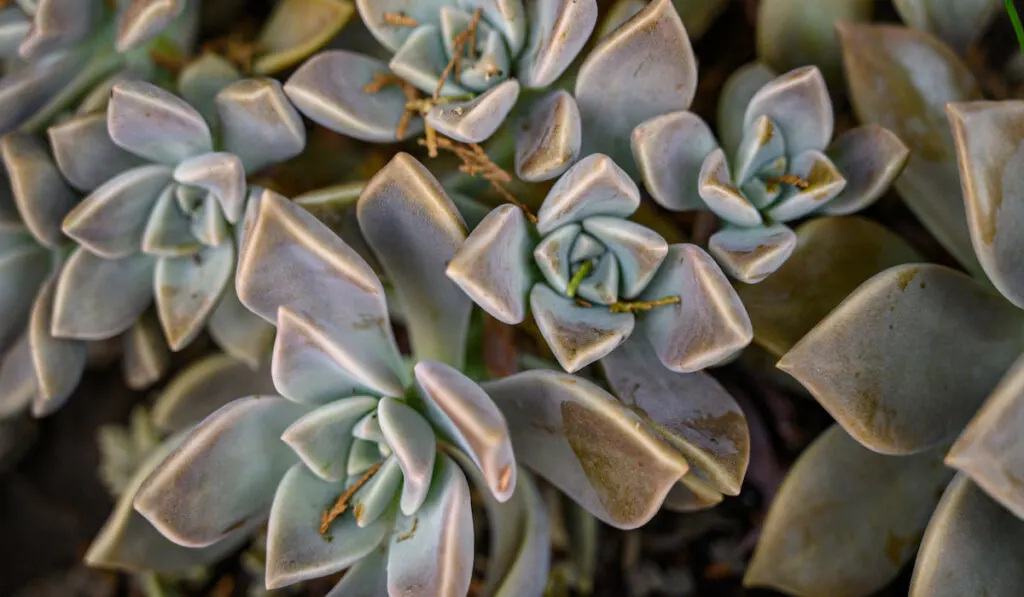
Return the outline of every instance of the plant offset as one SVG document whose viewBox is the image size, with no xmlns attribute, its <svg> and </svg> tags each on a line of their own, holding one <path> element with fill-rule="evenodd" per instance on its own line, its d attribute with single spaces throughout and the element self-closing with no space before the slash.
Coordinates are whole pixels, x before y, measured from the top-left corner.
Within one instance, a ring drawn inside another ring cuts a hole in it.
<svg viewBox="0 0 1024 597">
<path fill-rule="evenodd" d="M 0 4 L 0 495 L 5 507 L 0 593 L 16 595 L 328 595 L 332 597 L 526 597 L 780 594 L 798 597 L 1018 597 L 1024 593 L 1024 226 L 1024 66 L 1017 6 L 997 0 L 182 0 L 11 0 Z"/>
</svg>

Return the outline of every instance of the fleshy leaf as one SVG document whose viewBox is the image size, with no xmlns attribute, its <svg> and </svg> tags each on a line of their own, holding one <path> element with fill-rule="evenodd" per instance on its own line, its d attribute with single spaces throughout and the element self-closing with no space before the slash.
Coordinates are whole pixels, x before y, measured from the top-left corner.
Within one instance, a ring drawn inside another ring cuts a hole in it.
<svg viewBox="0 0 1024 597">
<path fill-rule="evenodd" d="M 738 280 L 747 284 L 759 283 L 783 265 L 795 249 L 798 240 L 795 234 L 786 224 L 776 224 L 771 226 L 746 229 L 742 228 L 727 228 L 714 233 L 709 240 L 708 250 L 718 261 L 729 275 Z"/>
<path fill-rule="evenodd" d="M 174 256 L 191 255 L 197 252 L 203 245 L 192 233 L 192 218 L 180 208 L 177 191 L 182 187 L 172 184 L 164 186 L 150 212 L 141 237 L 140 246 L 142 252 L 156 256 Z"/>
<path fill-rule="evenodd" d="M 239 301 L 232 276 L 232 280 L 222 294 L 220 300 L 207 322 L 207 330 L 214 341 L 223 351 L 245 363 L 251 369 L 257 369 L 267 361 L 271 353 L 275 335 L 275 327 L 249 310 Z"/>
<path fill-rule="evenodd" d="M 299 154 L 305 146 L 306 132 L 300 116 L 288 100 L 280 83 L 273 79 L 262 77 L 242 80 L 225 87 L 217 94 L 215 101 L 223 138 L 222 142 L 225 150 L 239 156 L 247 173 L 254 173 L 272 164 L 289 159 Z"/>
<path fill-rule="evenodd" d="M 883 195 L 902 172 L 910 154 L 906 145 L 889 130 L 876 125 L 867 125 L 849 130 L 838 137 L 828 149 L 826 153 L 847 182 L 842 192 L 819 210 L 830 215 L 846 215 L 866 208 Z"/>
<path fill-rule="evenodd" d="M 563 173 L 579 157 L 582 140 L 582 131 L 579 110 L 572 95 L 564 90 L 555 90 L 537 100 L 519 122 L 516 137 L 515 170 L 518 177 L 528 182 L 538 182 L 554 178 Z"/>
<path fill-rule="evenodd" d="M 583 48 L 594 29 L 599 14 L 596 0 L 557 0 L 545 2 L 528 2 L 530 31 L 528 42 L 518 66 L 517 77 L 526 89 L 541 89 L 553 84 L 569 66 Z"/>
<path fill-rule="evenodd" d="M 63 222 L 63 232 L 97 255 L 110 259 L 124 257 L 139 250 L 150 214 L 167 185 L 172 182 L 171 171 L 164 166 L 146 165 L 124 172 L 99 187 L 68 213 Z"/>
<path fill-rule="evenodd" d="M 760 62 L 753 62 L 739 68 L 730 75 L 723 86 L 719 100 L 716 119 L 718 137 L 727 155 L 735 155 L 745 133 L 744 119 L 747 107 L 756 93 L 777 76 L 772 69 Z"/>
<path fill-rule="evenodd" d="M 650 229 L 628 220 L 599 216 L 594 216 L 583 221 L 583 229 L 603 244 L 613 256 L 620 269 L 621 275 L 621 295 L 627 299 L 632 299 L 645 289 L 657 271 L 668 251 L 668 244 L 662 237 Z"/>
<path fill-rule="evenodd" d="M 99 257 L 80 247 L 68 259 L 60 275 L 56 290 L 52 328 L 53 336 L 86 340 L 99 340 L 112 337 L 128 329 L 152 302 L 154 259 L 148 255 L 137 253 L 118 259 L 110 260 Z"/>
<path fill-rule="evenodd" d="M 155 37 L 185 10 L 188 0 L 131 0 L 119 14 L 115 48 L 122 53 L 138 47 Z"/>
<path fill-rule="evenodd" d="M 50 157 L 45 144 L 40 138 L 26 133 L 13 133 L 4 136 L 0 145 L 0 150 L 15 203 L 25 225 L 41 243 L 50 248 L 58 247 L 65 240 L 61 231 L 61 221 L 76 204 L 79 198 L 64 181 L 59 170 Z"/>
<path fill-rule="evenodd" d="M 537 213 L 537 230 L 543 236 L 566 224 L 581 221 L 590 216 L 603 215 L 625 218 L 635 212 L 640 204 L 639 190 L 626 172 L 609 157 L 601 154 L 586 156 L 574 165 L 552 186 Z"/>
<path fill-rule="evenodd" d="M 301 462 L 288 470 L 274 494 L 268 529 L 267 550 L 266 587 L 273 590 L 301 581 L 332 574 L 348 567 L 374 551 L 386 536 L 390 521 L 381 519 L 365 528 L 358 528 L 353 517 L 344 515 L 333 522 L 326 536 L 319 534 L 318 523 L 322 513 L 345 489 L 344 482 L 328 483 L 315 476 Z"/>
<path fill-rule="evenodd" d="M 1024 379 L 1024 361 L 1018 358 L 952 447 L 946 458 L 946 464 L 966 473 L 973 481 L 1004 507 L 1020 517 L 1024 516 L 1024 464 L 1020 457 L 1020 442 L 1024 440 L 1018 432 L 1019 426 L 1024 419 L 1024 389 L 1021 384 Z"/>
<path fill-rule="evenodd" d="M 125 151 L 113 143 L 107 130 L 106 114 L 95 113 L 75 117 L 49 127 L 47 133 L 57 166 L 66 180 L 79 191 L 90 192 L 123 171 L 140 165 L 141 159 Z"/>
<path fill-rule="evenodd" d="M 796 246 L 791 255 L 774 274 L 756 285 L 740 285 L 737 290 L 753 324 L 754 340 L 777 358 L 784 354 L 860 284 L 883 269 L 900 264 L 920 261 L 921 257 L 902 237 L 869 220 L 857 217 L 828 217 L 809 220 L 796 228 Z"/>
<path fill-rule="evenodd" d="M 484 391 L 473 381 L 452 367 L 436 362 L 424 361 L 417 364 L 414 369 L 416 378 L 426 402 L 429 418 L 445 432 L 472 460 L 481 471 L 487 487 L 497 500 L 504 502 L 509 499 L 515 489 L 517 474 L 508 428 L 504 417 Z"/>
<path fill-rule="evenodd" d="M 126 332 L 123 345 L 122 368 L 123 377 L 127 386 L 134 390 L 145 390 L 161 379 L 170 367 L 170 355 L 168 347 L 155 317 L 144 315 Z"/>
<path fill-rule="evenodd" d="M 514 78 L 491 88 L 482 94 L 470 100 L 462 102 L 453 102 L 432 107 L 425 117 L 427 124 L 446 136 L 464 143 L 479 143 L 491 137 L 498 129 L 514 106 L 519 96 L 520 86 Z"/>
<path fill-rule="evenodd" d="M 392 507 L 402 485 L 403 474 L 397 458 L 392 454 L 385 460 L 381 466 L 365 484 L 352 496 L 351 503 L 354 518 L 359 526 L 363 527 L 376 521 Z"/>
<path fill-rule="evenodd" d="M 696 475 L 687 474 L 670 490 L 664 501 L 663 508 L 671 512 L 686 513 L 695 512 L 712 508 L 722 502 L 724 498 L 724 494 L 718 492 L 703 482 L 695 482 Z"/>
<path fill-rule="evenodd" d="M 213 152 L 190 158 L 181 162 L 174 170 L 174 179 L 179 183 L 207 190 L 216 197 L 227 220 L 234 225 L 242 216 L 246 194 L 246 171 L 240 159 L 235 153 Z"/>
<path fill-rule="evenodd" d="M 352 397 L 333 402 L 317 409 L 297 420 L 283 432 L 281 439 L 293 449 L 312 472 L 326 481 L 335 482 L 345 480 L 348 455 L 353 439 L 351 429 L 363 416 L 377 407 L 377 398 L 367 397 Z"/>
<path fill-rule="evenodd" d="M 690 474 L 708 482 L 718 491 L 731 495 L 739 494 L 749 458 L 750 440 L 745 416 L 728 392 L 712 377 L 702 372 L 687 374 L 672 372 L 661 366 L 648 341 L 638 334 L 603 359 L 601 363 L 609 385 L 618 398 L 635 412 L 686 458 L 690 466 Z"/>
<path fill-rule="evenodd" d="M 938 265 L 923 264 L 895 266 L 867 280 L 779 360 L 778 367 L 798 379 L 853 437 L 873 450 L 885 454 L 913 454 L 940 444 L 960 431 L 1022 349 L 1024 342 L 1017 331 L 1024 323 L 1024 314 L 966 275 Z"/>
<path fill-rule="evenodd" d="M 674 211 L 702 210 L 705 206 L 698 193 L 698 180 L 705 158 L 718 147 L 718 143 L 707 124 L 697 115 L 687 111 L 677 111 L 655 117 L 640 124 L 631 133 L 631 144 L 633 155 L 647 189 L 660 205 Z"/>
<path fill-rule="evenodd" d="M 376 143 L 395 142 L 399 123 L 404 113 L 407 100 L 401 89 L 394 86 L 386 87 L 375 93 L 367 93 L 364 88 L 373 81 L 376 75 L 386 75 L 391 72 L 386 64 L 378 60 L 348 51 L 327 51 L 318 54 L 304 63 L 289 79 L 284 87 L 286 95 L 302 113 L 315 122 L 329 129 L 360 140 Z M 407 128 L 405 138 L 417 135 L 423 130 L 421 120 L 415 119 Z"/>
<path fill-rule="evenodd" d="M 235 252 L 233 243 L 226 242 L 217 247 L 207 247 L 190 257 L 164 257 L 159 259 L 155 268 L 154 291 L 159 319 L 171 350 L 178 351 L 185 347 L 199 334 L 228 283 L 234 270 Z"/>
<path fill-rule="evenodd" d="M 113 141 L 122 148 L 136 155 L 156 162 L 173 165 L 186 158 L 211 151 L 213 143 L 210 130 L 202 115 L 182 99 L 150 83 L 139 81 L 121 81 L 113 86 L 107 113 L 108 130 Z"/>
<path fill-rule="evenodd" d="M 656 513 L 669 490 L 688 469 L 685 460 L 659 438 L 630 409 L 589 381 L 570 375 L 548 371 L 529 371 L 484 384 L 483 388 L 503 412 L 508 421 L 517 460 L 557 487 L 599 519 L 617 528 L 630 529 L 643 525 Z"/>
<path fill-rule="evenodd" d="M 603 357 L 620 345 L 633 331 L 636 319 L 632 313 L 615 313 L 601 306 L 585 307 L 557 293 L 545 284 L 539 283 L 533 286 L 530 296 L 530 308 L 539 330 L 551 348 L 560 365 L 568 372 L 574 372 Z"/>
<path fill-rule="evenodd" d="M 192 214 L 192 222 L 190 226 L 190 233 L 201 243 L 208 247 L 216 247 L 228 242 L 230 233 L 228 229 L 228 224 L 223 211 L 220 207 L 220 202 L 214 194 L 207 193 Z"/>
<path fill-rule="evenodd" d="M 0 255 L 0 333 L 0 354 L 7 350 L 15 341 L 23 330 L 39 288 L 44 284 L 51 272 L 52 258 L 49 252 L 29 240 L 14 247 L 6 247 Z"/>
<path fill-rule="evenodd" d="M 959 474 L 948 486 L 932 517 L 925 532 L 915 564 L 908 597 L 957 597 L 965 595 L 1015 595 L 1024 583 L 1024 570 L 1019 565 L 1019 550 L 1015 549 L 1024 539 L 1024 522 L 992 500 L 963 474 Z"/>
<path fill-rule="evenodd" d="M 766 116 L 780 129 L 789 156 L 796 156 L 808 150 L 824 151 L 831 140 L 834 128 L 834 119 L 831 100 L 823 77 L 817 67 L 801 67 L 779 76 L 757 91 L 751 99 L 744 116 L 744 127 L 747 131 L 759 117 Z"/>
<path fill-rule="evenodd" d="M 403 45 L 392 57 L 387 65 L 394 74 L 426 94 L 433 94 L 449 60 L 448 51 L 444 43 L 441 31 L 438 27 L 422 24 L 416 28 Z M 468 90 L 459 85 L 449 76 L 441 87 L 439 95 L 443 97 L 461 96 L 466 94 Z"/>
<path fill-rule="evenodd" d="M 951 478 L 951 472 L 942 466 L 941 453 L 936 451 L 911 456 L 895 457 L 874 453 L 859 444 L 836 425 L 823 433 L 799 458 L 779 490 L 765 521 L 760 541 L 744 578 L 745 586 L 770 587 L 798 596 L 824 595 L 850 597 L 872 594 L 893 580 L 905 563 L 911 559 L 941 490 Z"/>
<path fill-rule="evenodd" d="M 570 255 L 575 244 L 575 240 L 579 238 L 582 227 L 574 222 L 561 226 L 543 238 L 536 246 L 533 251 L 534 262 L 549 285 L 559 293 L 566 292 L 572 273 L 570 269 Z"/>
<path fill-rule="evenodd" d="M 893 0 L 893 4 L 902 19 L 908 26 L 933 33 L 950 45 L 960 54 L 966 53 L 971 43 L 977 41 L 991 21 L 1001 11 L 1000 0 Z"/>
<path fill-rule="evenodd" d="M 670 245 L 668 253 L 658 273 L 640 297 L 644 300 L 655 300 L 675 296 L 680 297 L 680 303 L 656 307 L 642 316 L 641 325 L 662 364 L 675 372 L 690 373 L 721 363 L 749 344 L 753 334 L 750 321 L 741 301 L 721 270 L 711 257 L 697 246 L 688 244 Z"/>
<path fill-rule="evenodd" d="M 397 27 L 387 22 L 384 16 L 388 12 L 405 15 L 421 24 L 440 25 L 440 15 L 442 7 L 451 6 L 451 0 L 356 0 L 356 6 L 362 21 L 377 40 L 386 48 L 392 52 L 397 52 L 412 34 L 415 29 L 408 27 Z"/>
<path fill-rule="evenodd" d="M 383 289 L 375 273 L 358 255 L 312 215 L 294 203 L 269 191 L 249 202 L 251 212 L 246 217 L 246 231 L 236 277 L 236 289 L 241 302 L 252 311 L 269 322 L 278 323 L 278 307 L 286 307 L 295 323 L 302 323 L 317 345 L 323 346 L 336 362 L 368 383 L 370 388 L 386 395 L 401 395 L 403 386 L 397 373 L 400 357 L 390 328 Z M 275 363 L 277 381 L 284 369 Z M 302 400 L 299 395 L 288 395 L 291 399 Z"/>
<path fill-rule="evenodd" d="M 388 590 L 390 595 L 428 595 L 440 597 L 459 597 L 468 594 L 473 567 L 474 539 L 469 487 L 464 474 L 446 455 L 439 458 L 435 481 L 421 508 L 412 515 L 399 516 L 392 534 L 388 558 Z"/>
<path fill-rule="evenodd" d="M 240 396 L 251 395 L 259 396 L 273 394 L 274 388 L 267 368 L 255 371 L 244 363 L 228 355 L 214 354 L 193 362 L 174 377 L 166 386 L 154 402 L 152 413 L 153 422 L 161 431 L 172 432 L 186 429 L 203 420 L 210 414 Z"/>
<path fill-rule="evenodd" d="M 851 101 L 860 121 L 866 124 L 877 124 L 894 132 L 910 149 L 910 158 L 895 187 L 907 205 L 935 237 L 970 271 L 979 272 L 980 267 L 972 249 L 964 212 L 957 173 L 956 154 L 945 111 L 947 102 L 967 101 L 980 98 L 980 92 L 972 74 L 951 49 L 924 32 L 887 25 L 839 24 L 838 31 L 844 54 L 844 62 Z"/>
<path fill-rule="evenodd" d="M 636 169 L 630 160 L 629 138 L 632 130 L 639 124 L 655 116 L 678 110 L 686 110 L 693 100 L 697 82 L 697 66 L 687 33 L 670 0 L 655 0 L 599 43 L 582 64 L 576 80 L 575 93 L 583 124 L 583 154 L 601 152 L 609 155 L 621 166 L 635 174 Z"/>
<path fill-rule="evenodd" d="M 375 597 L 387 594 L 387 568 L 388 554 L 386 549 L 375 549 L 357 561 L 347 570 L 342 578 L 325 597 Z"/>
<path fill-rule="evenodd" d="M 846 187 L 847 181 L 827 156 L 816 150 L 809 150 L 793 157 L 790 162 L 789 174 L 795 175 L 807 182 L 807 187 L 795 187 L 772 207 L 767 213 L 768 217 L 777 222 L 788 222 L 812 213 L 834 198 Z"/>
<path fill-rule="evenodd" d="M 253 70 L 256 74 L 267 75 L 279 72 L 297 64 L 331 40 L 349 21 L 354 12 L 353 4 L 346 0 L 286 0 L 277 3 L 260 34 L 257 42 L 263 53 L 254 61 Z"/>
<path fill-rule="evenodd" d="M 742 227 L 755 227 L 762 224 L 763 219 L 757 208 L 750 202 L 733 182 L 730 168 L 723 150 L 719 148 L 712 151 L 703 162 L 697 180 L 698 193 L 706 208 L 727 222 Z"/>
<path fill-rule="evenodd" d="M 0 418 L 7 419 L 16 417 L 28 409 L 32 402 L 36 393 L 34 368 L 28 334 L 24 333 L 7 351 L 0 360 Z"/>
<path fill-rule="evenodd" d="M 1020 174 L 1024 161 L 1019 139 L 1015 132 L 1024 122 L 1024 101 L 952 103 L 947 108 L 955 140 L 968 225 L 975 253 L 990 280 L 1005 297 L 1019 307 L 1024 307 L 1024 285 L 1021 280 L 1022 246 L 1014 227 L 1024 214 L 1017 199 L 1024 194 L 1024 177 Z"/>
<path fill-rule="evenodd" d="M 53 276 L 40 290 L 31 313 L 28 330 L 29 344 L 31 350 L 36 390 L 32 406 L 32 414 L 37 417 L 47 416 L 55 412 L 64 404 L 78 385 L 86 366 L 86 345 L 83 341 L 54 338 L 50 332 L 57 278 Z"/>
<path fill-rule="evenodd" d="M 433 175 L 417 159 L 400 152 L 370 180 L 360 197 L 357 209 L 358 220 L 365 239 L 375 253 L 391 283 L 400 308 L 405 315 L 413 351 L 418 360 L 437 360 L 459 367 L 464 361 L 465 342 L 472 303 L 457 285 L 444 277 L 444 270 L 468 235 L 466 226 L 457 209 Z"/>
<path fill-rule="evenodd" d="M 233 530 L 264 518 L 270 509 L 274 488 L 296 460 L 294 453 L 279 439 L 281 434 L 306 409 L 281 398 L 263 396 L 237 399 L 216 411 L 199 424 L 148 478 L 137 494 L 134 503 L 136 509 L 171 541 L 189 547 L 204 547 L 220 541 Z M 310 520 L 309 529 L 315 533 L 315 522 Z"/>
<path fill-rule="evenodd" d="M 511 325 L 519 324 L 525 319 L 527 295 L 533 282 L 530 267 L 531 240 L 524 215 L 518 207 L 511 205 L 502 205 L 490 212 L 473 230 L 448 264 L 445 274 L 454 282 L 477 304 L 498 320 Z"/>
<path fill-rule="evenodd" d="M 415 410 L 395 398 L 386 397 L 381 399 L 376 413 L 384 438 L 398 460 L 402 470 L 404 480 L 400 505 L 402 513 L 407 516 L 413 515 L 426 499 L 431 483 L 436 453 L 436 437 L 428 422 Z"/>
<path fill-rule="evenodd" d="M 86 38 L 100 13 L 99 7 L 89 3 L 82 3 L 75 0 L 36 0 L 30 3 L 32 11 L 32 28 L 19 47 L 19 53 L 22 58 L 29 59 L 38 58 L 55 51 L 67 48 Z"/>
<path fill-rule="evenodd" d="M 241 79 L 241 75 L 231 62 L 218 54 L 207 52 L 184 66 L 178 76 L 177 83 L 178 89 L 182 97 L 199 112 L 208 123 L 215 123 L 217 118 L 217 112 L 215 104 L 215 98 L 222 89 Z"/>
</svg>

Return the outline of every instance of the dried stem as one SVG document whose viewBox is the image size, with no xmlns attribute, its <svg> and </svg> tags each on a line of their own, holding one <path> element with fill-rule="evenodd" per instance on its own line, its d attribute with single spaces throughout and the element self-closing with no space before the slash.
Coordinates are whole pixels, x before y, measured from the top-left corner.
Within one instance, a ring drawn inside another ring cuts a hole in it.
<svg viewBox="0 0 1024 597">
<path fill-rule="evenodd" d="M 678 304 L 682 301 L 679 296 L 672 296 L 650 301 L 639 301 L 617 302 L 609 305 L 610 311 L 614 313 L 627 313 L 639 311 L 646 311 L 656 307 L 674 304 Z"/>
<path fill-rule="evenodd" d="M 449 75 L 455 70 L 457 81 L 461 76 L 461 62 L 463 54 L 470 43 L 469 56 L 472 60 L 475 55 L 476 30 L 483 11 L 478 7 L 474 12 L 471 20 L 466 29 L 455 36 L 451 42 L 452 52 L 452 57 L 440 76 L 432 97 L 435 102 L 439 101 L 441 90 Z"/>
<path fill-rule="evenodd" d="M 381 467 L 381 463 L 377 463 L 367 470 L 361 478 L 351 487 L 338 497 L 335 503 L 330 509 L 323 512 L 321 517 L 320 534 L 325 535 L 331 523 L 348 509 L 348 503 L 351 498 L 377 471 Z"/>
<path fill-rule="evenodd" d="M 577 296 L 578 297 L 573 297 L 575 302 L 579 305 L 583 307 L 587 307 L 588 308 L 593 306 L 593 304 Z"/>
<path fill-rule="evenodd" d="M 372 81 L 364 87 L 364 93 L 373 94 L 380 92 L 383 88 L 394 85 L 400 87 L 407 100 L 406 108 L 401 117 L 396 130 L 396 137 L 399 141 L 404 137 L 412 117 L 417 111 L 410 109 L 409 104 L 421 100 L 420 95 L 418 90 L 409 83 L 394 74 L 384 73 L 375 73 Z"/>
<path fill-rule="evenodd" d="M 388 12 L 383 14 L 383 18 L 385 23 L 392 25 L 406 27 L 415 27 L 419 25 L 419 22 L 415 19 L 401 12 L 396 13 Z"/>
<path fill-rule="evenodd" d="M 767 182 L 772 183 L 786 183 L 801 189 L 809 188 L 810 182 L 794 174 L 787 174 L 781 176 L 768 179 Z"/>
<path fill-rule="evenodd" d="M 589 274 L 593 267 L 592 262 L 586 260 L 580 267 L 570 280 L 566 289 L 566 294 L 571 298 L 575 297 L 577 291 L 579 286 L 585 277 Z"/>
</svg>

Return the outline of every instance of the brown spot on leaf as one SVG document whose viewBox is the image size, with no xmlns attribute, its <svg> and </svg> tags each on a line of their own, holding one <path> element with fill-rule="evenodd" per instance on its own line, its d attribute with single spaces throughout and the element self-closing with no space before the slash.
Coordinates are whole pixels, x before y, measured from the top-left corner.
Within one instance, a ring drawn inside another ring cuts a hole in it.
<svg viewBox="0 0 1024 597">
<path fill-rule="evenodd" d="M 917 267 L 900 272 L 897 282 L 901 291 L 905 291 L 908 286 L 917 274 L 919 270 Z"/>
</svg>

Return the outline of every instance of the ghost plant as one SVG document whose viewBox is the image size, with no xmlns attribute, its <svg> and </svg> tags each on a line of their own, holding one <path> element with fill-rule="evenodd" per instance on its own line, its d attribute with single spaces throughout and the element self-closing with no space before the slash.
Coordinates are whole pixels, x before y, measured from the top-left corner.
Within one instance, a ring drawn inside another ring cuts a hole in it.
<svg viewBox="0 0 1024 597">
<path fill-rule="evenodd" d="M 486 594 L 540 595 L 547 571 L 547 522 L 531 477 L 519 465 L 528 467 L 608 524 L 629 529 L 647 522 L 689 467 L 683 453 L 688 443 L 659 410 L 646 419 L 590 381 L 555 371 L 529 371 L 481 384 L 461 374 L 472 302 L 444 275 L 445 266 L 466 238 L 465 224 L 431 173 L 408 155 L 399 154 L 366 185 L 356 206 L 360 228 L 390 284 L 409 333 L 411 356 L 404 360 L 397 347 L 381 282 L 359 255 L 302 207 L 268 190 L 251 203 L 236 283 L 243 304 L 278 327 L 271 368 L 278 396 L 238 398 L 204 420 L 152 474 L 135 498 L 135 508 L 173 542 L 196 547 L 212 545 L 233 530 L 268 518 L 267 586 L 274 588 L 350 568 L 333 594 L 465 595 L 469 587 L 474 549 L 468 479 L 481 488 L 493 516 Z M 743 437 L 732 435 L 739 458 L 745 466 Z"/>
<path fill-rule="evenodd" d="M 236 241 L 248 194 L 247 175 L 300 153 L 306 141 L 301 119 L 284 97 L 278 82 L 267 78 L 237 79 L 228 66 L 212 58 L 183 73 L 181 89 L 196 105 L 149 83 L 124 80 L 113 85 L 105 117 L 78 118 L 57 128 L 64 170 L 88 195 L 63 219 L 62 230 L 81 245 L 69 258 L 57 285 L 53 329 L 61 337 L 84 339 L 106 338 L 128 327 L 155 298 L 156 312 L 171 350 L 181 350 L 209 323 L 212 336 L 223 348 L 256 366 L 273 330 L 238 304 L 231 282 L 236 265 Z M 89 309 L 82 309 L 83 300 L 90 300 Z"/>
<path fill-rule="evenodd" d="M 674 371 L 691 372 L 722 362 L 751 341 L 750 323 L 740 301 L 717 265 L 698 246 L 681 244 L 671 246 L 654 231 L 626 219 L 640 207 L 640 192 L 629 176 L 608 157 L 597 153 L 580 160 L 553 185 L 535 217 L 510 204 L 495 209 L 477 226 L 447 267 L 447 275 L 492 316 L 507 324 L 522 324 L 529 311 L 561 366 L 571 373 L 609 354 L 640 327 L 640 333 L 648 337 L 661 363 Z"/>
<path fill-rule="evenodd" d="M 815 213 L 846 214 L 860 210 L 880 197 L 900 172 L 908 156 L 907 148 L 891 131 L 875 125 L 851 129 L 833 141 L 833 112 L 829 94 L 819 69 L 806 66 L 778 76 L 762 65 L 753 64 L 736 71 L 722 92 L 719 111 L 719 141 L 700 117 L 687 111 L 669 113 L 644 122 L 633 131 L 633 151 L 649 192 L 660 205 L 672 210 L 708 209 L 724 221 L 725 226 L 710 237 L 709 250 L 731 276 L 745 283 L 758 283 L 781 266 L 793 251 L 797 237 L 786 223 Z"/>
<path fill-rule="evenodd" d="M 123 0 L 113 3 L 102 0 L 5 2 L 0 30 L 0 55 L 13 60 L 7 61 L 8 70 L 0 82 L 0 132 L 9 132 L 23 126 L 33 130 L 43 127 L 64 110 L 79 104 L 87 111 L 97 101 L 101 102 L 111 82 L 120 78 L 152 78 L 160 72 L 161 57 L 173 60 L 190 52 L 196 31 L 200 4 L 198 0 Z"/>
<path fill-rule="evenodd" d="M 867 595 L 893 579 L 921 541 L 910 592 L 912 597 L 1017 593 L 1024 582 L 1016 548 L 1024 538 L 1024 463 L 1021 459 L 1024 363 L 1024 318 L 1020 260 L 1022 237 L 1016 228 L 1024 195 L 1020 147 L 1024 125 L 1024 101 L 952 103 L 947 107 L 956 147 L 968 223 L 974 250 L 992 285 L 939 265 L 907 264 L 884 270 L 860 286 L 783 357 L 778 366 L 801 382 L 839 423 L 804 454 L 784 484 L 766 522 L 764 535 L 746 579 L 750 584 L 775 586 L 794 594 Z M 937 490 L 949 483 L 940 500 Z"/>
</svg>

